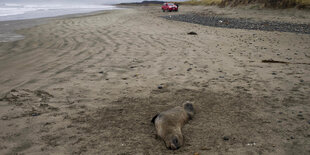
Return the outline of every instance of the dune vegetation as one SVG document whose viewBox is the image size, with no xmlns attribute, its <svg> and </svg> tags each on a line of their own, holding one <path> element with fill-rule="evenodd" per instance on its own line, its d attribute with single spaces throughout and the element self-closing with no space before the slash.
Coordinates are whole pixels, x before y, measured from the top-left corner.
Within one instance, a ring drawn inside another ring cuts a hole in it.
<svg viewBox="0 0 310 155">
<path fill-rule="evenodd" d="M 183 2 L 183 4 L 196 5 L 213 5 L 222 3 L 223 0 L 191 0 Z"/>
<path fill-rule="evenodd" d="M 281 8 L 285 8 L 296 7 L 296 6 L 299 8 L 309 8 L 310 6 L 310 0 L 188 0 L 190 1 L 183 2 L 183 4 L 194 5 L 211 5 L 230 6 L 234 6 L 252 4 L 261 4 L 266 7 Z"/>
</svg>

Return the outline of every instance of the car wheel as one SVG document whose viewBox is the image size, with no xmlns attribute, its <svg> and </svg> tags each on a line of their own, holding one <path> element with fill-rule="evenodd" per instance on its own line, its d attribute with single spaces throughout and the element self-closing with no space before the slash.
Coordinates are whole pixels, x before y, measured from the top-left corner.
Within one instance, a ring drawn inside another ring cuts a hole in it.
<svg viewBox="0 0 310 155">
<path fill-rule="evenodd" d="M 166 10 L 162 9 L 163 12 L 166 12 L 164 11 Z"/>
</svg>

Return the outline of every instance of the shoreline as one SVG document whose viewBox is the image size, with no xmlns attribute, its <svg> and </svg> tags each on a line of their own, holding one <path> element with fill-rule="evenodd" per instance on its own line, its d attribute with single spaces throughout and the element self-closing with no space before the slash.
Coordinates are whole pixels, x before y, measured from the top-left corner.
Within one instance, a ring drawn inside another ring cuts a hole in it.
<svg viewBox="0 0 310 155">
<path fill-rule="evenodd" d="M 125 9 L 123 8 L 116 7 L 115 9 L 109 10 L 99 10 L 91 12 L 85 13 L 79 13 L 69 14 L 51 17 L 46 17 L 29 19 L 15 20 L 4 21 L 0 21 L 0 43 L 3 42 L 8 42 L 20 40 L 24 39 L 24 36 L 17 33 L 16 31 L 33 27 L 39 25 L 44 24 L 52 20 L 63 19 L 76 17 L 80 17 L 92 15 L 100 14 L 104 12 L 117 10 L 120 9 Z"/>
<path fill-rule="evenodd" d="M 0 21 L 0 43 L 3 42 L 8 42 L 15 41 L 19 40 L 24 39 L 24 36 L 17 33 L 16 31 L 23 29 L 30 28 L 34 26 L 46 23 L 46 22 L 51 19 L 44 18 L 40 18 L 42 19 L 30 19 L 24 20 L 6 21 Z"/>
</svg>

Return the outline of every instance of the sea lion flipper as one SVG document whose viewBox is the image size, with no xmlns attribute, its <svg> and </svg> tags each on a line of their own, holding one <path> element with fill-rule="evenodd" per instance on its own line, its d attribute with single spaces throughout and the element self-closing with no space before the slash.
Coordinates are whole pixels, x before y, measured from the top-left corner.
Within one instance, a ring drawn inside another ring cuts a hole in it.
<svg viewBox="0 0 310 155">
<path fill-rule="evenodd" d="M 160 114 L 156 114 L 152 119 L 151 121 L 154 125 L 155 124 L 155 120 L 158 116 Z"/>
<path fill-rule="evenodd" d="M 190 120 L 192 119 L 195 112 L 193 103 L 187 101 L 187 102 L 183 104 L 183 107 L 187 114 Z"/>
</svg>

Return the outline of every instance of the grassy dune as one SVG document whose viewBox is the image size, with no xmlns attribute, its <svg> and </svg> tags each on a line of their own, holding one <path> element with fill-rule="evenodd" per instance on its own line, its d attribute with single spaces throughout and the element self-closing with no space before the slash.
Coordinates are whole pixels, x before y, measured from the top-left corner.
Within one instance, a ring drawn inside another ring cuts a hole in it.
<svg viewBox="0 0 310 155">
<path fill-rule="evenodd" d="M 222 3 L 223 0 L 188 0 L 190 1 L 183 2 L 183 4 L 196 5 L 213 5 Z"/>
<path fill-rule="evenodd" d="M 310 7 L 310 0 L 188 0 L 190 1 L 183 2 L 183 4 L 194 5 L 217 5 L 226 6 L 228 5 L 233 6 L 242 5 L 251 4 L 255 3 L 262 4 L 266 7 L 283 8 L 295 7 L 296 6 L 300 8 L 303 8 Z"/>
<path fill-rule="evenodd" d="M 297 3 L 306 5 L 310 5 L 310 0 L 296 0 Z"/>
</svg>

